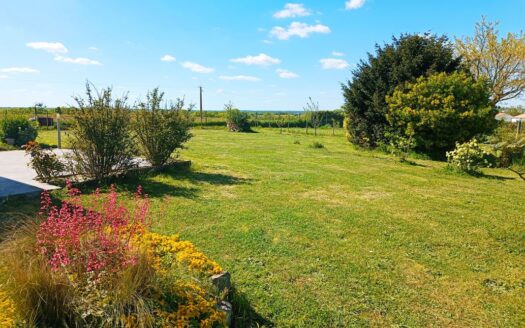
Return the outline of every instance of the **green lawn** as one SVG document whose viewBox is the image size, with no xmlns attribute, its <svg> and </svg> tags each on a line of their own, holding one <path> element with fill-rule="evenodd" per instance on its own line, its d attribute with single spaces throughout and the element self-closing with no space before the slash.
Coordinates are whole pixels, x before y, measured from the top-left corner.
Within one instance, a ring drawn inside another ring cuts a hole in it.
<svg viewBox="0 0 525 328">
<path fill-rule="evenodd" d="M 165 234 L 177 233 L 189 240 L 231 272 L 236 289 L 252 309 L 240 326 L 259 323 L 288 327 L 383 326 L 449 326 L 462 327 L 498 326 L 502 327 L 521 326 L 525 320 L 525 183 L 503 170 L 484 170 L 486 176 L 478 178 L 447 172 L 444 163 L 418 160 L 416 165 L 401 164 L 380 153 L 357 150 L 341 137 L 279 134 L 277 130 L 262 130 L 258 133 L 238 134 L 215 130 L 195 129 L 195 136 L 180 156 L 193 161 L 192 172 L 166 173 L 120 184 L 123 193 L 140 182 L 153 199 L 154 229 Z M 316 139 L 326 147 L 318 150 L 308 146 Z"/>
</svg>

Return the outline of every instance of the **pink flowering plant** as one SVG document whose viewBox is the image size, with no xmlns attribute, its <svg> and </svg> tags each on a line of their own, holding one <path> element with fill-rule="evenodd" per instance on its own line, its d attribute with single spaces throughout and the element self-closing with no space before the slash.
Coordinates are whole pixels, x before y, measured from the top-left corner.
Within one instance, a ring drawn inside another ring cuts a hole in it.
<svg viewBox="0 0 525 328">
<path fill-rule="evenodd" d="M 142 232 L 147 225 L 146 219 L 148 214 L 149 202 L 147 196 L 143 194 L 140 185 L 135 195 L 135 206 L 131 211 L 118 201 L 114 185 L 104 197 L 98 189 L 94 192 L 90 209 L 86 209 L 82 205 L 80 191 L 68 182 L 67 187 L 68 198 L 59 207 L 52 204 L 51 198 L 47 192 L 42 193 L 40 214 L 42 218 L 37 234 L 37 247 L 47 260 L 52 270 L 63 270 L 67 273 L 88 273 L 97 278 L 103 271 L 105 275 L 118 272 L 136 262 L 136 254 L 131 251 L 131 243 L 136 235 Z"/>
</svg>

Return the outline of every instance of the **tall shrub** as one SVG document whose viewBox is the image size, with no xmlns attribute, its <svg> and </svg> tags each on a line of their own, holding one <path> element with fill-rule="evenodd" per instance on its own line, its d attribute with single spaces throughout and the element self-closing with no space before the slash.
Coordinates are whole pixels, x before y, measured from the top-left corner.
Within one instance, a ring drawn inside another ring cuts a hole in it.
<svg viewBox="0 0 525 328">
<path fill-rule="evenodd" d="M 182 145 L 192 137 L 190 131 L 192 120 L 189 111 L 184 110 L 184 101 L 180 98 L 168 108 L 161 108 L 164 93 L 155 88 L 150 92 L 148 92 L 146 102 L 139 103 L 138 108 L 133 126 L 139 145 L 141 152 L 150 163 L 155 166 L 162 165 L 168 162 L 168 161 L 175 150 L 184 146 Z"/>
<path fill-rule="evenodd" d="M 488 89 L 484 81 L 476 81 L 466 73 L 455 72 L 451 74 L 441 73 L 419 78 L 413 83 L 408 83 L 397 88 L 392 95 L 386 98 L 389 108 L 387 118 L 393 130 L 406 137 L 413 137 L 418 150 L 430 153 L 441 153 L 454 148 L 455 144 L 465 142 L 480 134 L 489 133 L 498 125 L 494 117 L 496 113 L 491 104 Z"/>
<path fill-rule="evenodd" d="M 74 170 L 81 175 L 99 180 L 107 177 L 113 173 L 127 169 L 133 165 L 134 142 L 130 132 L 131 121 L 130 112 L 126 96 L 119 98 L 114 98 L 110 87 L 100 91 L 94 90 L 89 82 L 86 85 L 86 97 L 74 97 L 78 107 L 74 113 L 74 122 L 71 134 L 71 147 L 73 152 Z"/>
<path fill-rule="evenodd" d="M 445 36 L 440 37 L 433 35 L 426 34 L 424 35 L 403 35 L 399 38 L 393 38 L 393 42 L 382 47 L 376 44 L 376 54 L 368 54 L 368 61 L 361 61 L 358 66 L 353 72 L 353 78 L 342 86 L 345 103 L 344 108 L 347 115 L 347 127 L 349 140 L 356 144 L 367 147 L 373 147 L 382 142 L 386 143 L 385 133 L 388 129 L 389 124 L 386 118 L 388 107 L 384 96 L 390 95 L 397 86 L 405 82 L 414 82 L 418 77 L 437 72 L 452 72 L 460 68 L 460 58 L 454 56 L 454 49 Z"/>
</svg>

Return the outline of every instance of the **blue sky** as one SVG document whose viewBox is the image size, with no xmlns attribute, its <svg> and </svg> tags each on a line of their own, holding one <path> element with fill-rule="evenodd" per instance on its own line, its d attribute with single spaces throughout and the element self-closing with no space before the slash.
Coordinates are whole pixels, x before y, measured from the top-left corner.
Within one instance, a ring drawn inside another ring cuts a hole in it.
<svg viewBox="0 0 525 328">
<path fill-rule="evenodd" d="M 429 31 L 451 37 L 471 35 L 476 21 L 483 15 L 500 22 L 500 31 L 504 33 L 525 29 L 525 0 L 353 0 L 307 1 L 290 2 L 271 0 L 219 1 L 215 0 L 199 1 L 143 1 L 1 0 L 0 27 L 0 106 L 30 106 L 40 101 L 51 107 L 73 103 L 72 96 L 82 93 L 87 78 L 98 87 L 112 86 L 118 95 L 128 90 L 131 101 L 143 97 L 147 90 L 159 86 L 170 99 L 184 96 L 188 102 L 198 102 L 198 85 L 204 86 L 204 109 L 221 109 L 228 101 L 245 110 L 300 110 L 311 95 L 323 109 L 339 108 L 343 102 L 339 84 L 351 78 L 351 69 L 374 48 L 375 43 L 384 43 L 403 32 L 418 33 Z"/>
</svg>

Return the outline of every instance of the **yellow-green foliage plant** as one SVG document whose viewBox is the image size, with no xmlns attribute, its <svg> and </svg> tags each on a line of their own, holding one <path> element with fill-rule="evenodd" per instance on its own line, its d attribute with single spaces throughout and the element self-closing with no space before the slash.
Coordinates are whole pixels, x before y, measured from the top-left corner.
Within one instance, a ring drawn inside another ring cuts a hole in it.
<svg viewBox="0 0 525 328">
<path fill-rule="evenodd" d="M 135 197 L 134 208 L 130 211 L 119 202 L 113 189 L 106 195 L 101 195 L 97 190 L 93 196 L 95 200 L 89 210 L 81 206 L 79 191 L 68 185 L 69 197 L 59 207 L 52 205 L 49 196 L 45 193 L 42 199 L 42 212 L 37 220 L 32 220 L 4 239 L 1 245 L 0 258 L 0 323 L 2 327 L 30 326 L 63 327 L 216 327 L 225 325 L 226 315 L 218 309 L 217 305 L 223 297 L 210 281 L 210 275 L 222 272 L 222 268 L 196 249 L 191 242 L 180 240 L 178 236 L 165 236 L 148 231 L 148 215 L 149 201 L 138 191 Z"/>
<path fill-rule="evenodd" d="M 413 137 L 416 150 L 431 153 L 443 153 L 454 148 L 455 142 L 463 143 L 481 134 L 488 134 L 498 125 L 494 117 L 496 112 L 490 102 L 489 93 L 485 81 L 481 80 L 475 80 L 466 73 L 456 72 L 451 74 L 441 73 L 419 78 L 413 83 L 408 83 L 397 87 L 391 96 L 387 96 L 388 109 L 387 118 L 393 130 L 405 137 Z"/>
</svg>

